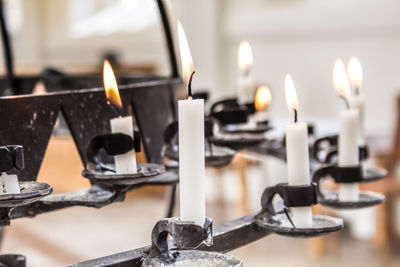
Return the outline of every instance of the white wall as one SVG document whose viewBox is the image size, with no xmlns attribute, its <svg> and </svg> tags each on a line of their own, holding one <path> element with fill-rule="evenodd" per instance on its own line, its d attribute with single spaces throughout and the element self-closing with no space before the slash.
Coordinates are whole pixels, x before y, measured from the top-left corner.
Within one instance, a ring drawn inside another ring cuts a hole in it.
<svg viewBox="0 0 400 267">
<path fill-rule="evenodd" d="M 359 57 L 363 66 L 364 74 L 364 85 L 363 92 L 367 98 L 367 128 L 371 131 L 386 135 L 391 133 L 395 98 L 400 88 L 399 66 L 400 62 L 400 1 L 392 0 L 328 0 L 322 1 L 314 0 L 282 1 L 252 0 L 248 1 L 232 0 L 208 1 L 201 5 L 195 0 L 171 1 L 178 5 L 178 13 L 187 15 L 183 20 L 199 75 L 196 84 L 207 85 L 211 88 L 214 99 L 233 94 L 238 71 L 236 60 L 238 43 L 244 39 L 249 40 L 253 48 L 255 63 L 253 74 L 257 81 L 269 84 L 274 93 L 271 111 L 275 118 L 290 119 L 285 103 L 283 89 L 283 78 L 286 73 L 291 73 L 296 84 L 302 108 L 300 116 L 306 120 L 314 117 L 332 120 L 336 118 L 339 109 L 343 108 L 343 104 L 337 99 L 331 80 L 333 61 L 340 56 L 346 61 L 352 56 Z M 213 13 L 214 8 L 219 10 L 218 14 Z M 210 80 L 211 75 L 216 78 Z"/>
</svg>

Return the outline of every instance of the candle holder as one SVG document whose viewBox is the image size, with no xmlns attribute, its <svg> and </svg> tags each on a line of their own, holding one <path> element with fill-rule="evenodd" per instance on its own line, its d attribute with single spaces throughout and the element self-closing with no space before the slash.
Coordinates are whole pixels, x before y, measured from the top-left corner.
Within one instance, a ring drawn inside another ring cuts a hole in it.
<svg viewBox="0 0 400 267">
<path fill-rule="evenodd" d="M 229 165 L 232 160 L 235 153 L 234 151 L 228 148 L 224 147 L 216 146 L 211 143 L 211 138 L 214 134 L 213 133 L 213 129 L 215 121 L 211 118 L 207 117 L 205 119 L 205 165 L 208 167 L 215 167 L 220 168 Z M 163 151 L 163 155 L 167 158 L 175 161 L 179 161 L 179 148 L 177 135 L 178 133 L 178 123 L 179 122 L 175 121 L 170 124 L 164 132 L 164 141 L 165 143 Z"/>
<path fill-rule="evenodd" d="M 203 226 L 199 226 L 193 222 L 185 221 L 181 221 L 176 217 L 160 220 L 154 227 L 152 233 L 152 244 L 147 256 L 144 260 L 142 266 L 175 266 L 177 264 L 185 266 L 190 265 L 202 266 L 206 265 L 221 266 L 242 266 L 241 262 L 230 256 L 215 252 L 201 251 L 197 250 L 201 245 L 209 247 L 213 244 L 212 224 L 212 220 L 207 217 Z M 169 242 L 168 238 L 169 234 L 172 238 Z"/>
<path fill-rule="evenodd" d="M 312 157 L 320 163 L 331 164 L 336 163 L 337 156 L 338 152 L 337 148 L 338 140 L 338 135 L 330 135 L 332 136 L 327 136 L 316 140 L 312 148 Z M 359 146 L 359 161 L 366 161 L 369 157 L 369 149 L 367 145 Z"/>
<path fill-rule="evenodd" d="M 364 191 L 360 191 L 357 201 L 339 201 L 338 191 L 334 190 L 325 190 L 322 193 L 320 186 L 322 180 L 327 177 L 332 177 L 336 183 L 342 184 L 349 183 L 364 183 L 378 180 L 384 178 L 387 174 L 386 170 L 375 168 L 371 168 L 364 170 L 362 166 L 348 167 L 340 167 L 336 165 L 331 165 L 318 169 L 313 176 L 313 182 L 317 184 L 317 188 L 318 202 L 323 205 L 335 208 L 352 209 L 368 207 L 380 204 L 385 200 L 385 195 L 376 192 Z"/>
<path fill-rule="evenodd" d="M 297 228 L 293 223 L 288 213 L 288 208 L 293 207 L 302 207 L 314 205 L 318 203 L 317 198 L 317 193 L 316 184 L 307 185 L 291 186 L 285 183 L 281 183 L 271 187 L 267 187 L 262 195 L 261 202 L 262 210 L 256 217 L 256 223 L 261 227 L 269 230 L 277 234 L 292 237 L 301 237 L 306 238 L 320 236 L 328 234 L 343 229 L 343 220 L 324 215 L 312 215 L 312 228 Z M 282 211 L 277 212 L 274 207 L 273 198 L 278 194 L 283 200 L 283 207 Z"/>
<path fill-rule="evenodd" d="M 0 255 L 0 266 L 15 267 L 26 267 L 26 257 L 22 255 L 16 254 L 4 254 Z"/>
<path fill-rule="evenodd" d="M 222 132 L 232 134 L 247 133 L 252 134 L 263 133 L 273 128 L 269 126 L 269 121 L 254 122 L 254 125 L 247 125 L 249 115 L 254 114 L 255 110 L 254 103 L 250 103 L 245 105 L 239 105 L 236 99 L 227 99 L 214 103 L 210 111 L 211 116 L 218 120 Z"/>
<path fill-rule="evenodd" d="M 154 176 L 156 176 L 165 172 L 165 168 L 163 165 L 151 163 L 139 163 L 137 173 L 129 174 L 116 174 L 112 156 L 120 155 L 128 152 L 133 149 L 139 153 L 141 149 L 140 134 L 138 131 L 134 131 L 134 137 L 120 133 L 115 133 L 99 135 L 94 137 L 87 148 L 86 157 L 88 162 L 85 170 L 83 170 L 82 175 L 95 183 L 98 183 L 112 185 L 132 185 L 142 183 Z"/>
<path fill-rule="evenodd" d="M 6 193 L 0 195 L 0 225 L 10 225 L 10 219 L 9 214 L 11 210 L 16 207 L 26 205 L 34 202 L 52 193 L 52 188 L 49 184 L 33 181 L 19 181 L 18 185 L 21 193 Z M 0 173 L 16 173 L 24 168 L 24 156 L 23 147 L 19 145 L 9 145 L 5 146 L 0 146 Z M 1 190 L 5 190 L 2 187 Z"/>
</svg>

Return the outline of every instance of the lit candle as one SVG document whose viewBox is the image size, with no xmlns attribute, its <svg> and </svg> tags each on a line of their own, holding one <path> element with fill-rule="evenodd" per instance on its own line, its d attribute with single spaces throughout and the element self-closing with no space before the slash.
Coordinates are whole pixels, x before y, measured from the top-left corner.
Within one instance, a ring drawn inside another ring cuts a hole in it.
<svg viewBox="0 0 400 267">
<path fill-rule="evenodd" d="M 364 112 L 365 100 L 364 96 L 360 94 L 360 90 L 362 85 L 363 76 L 362 72 L 362 68 L 359 59 L 355 57 L 352 57 L 349 62 L 347 67 L 350 84 L 353 89 L 354 89 L 355 93 L 350 99 L 350 106 L 355 109 L 359 110 L 358 137 L 358 143 L 361 147 L 365 145 L 364 120 Z"/>
<path fill-rule="evenodd" d="M 297 114 L 299 106 L 296 92 L 293 81 L 290 75 L 287 74 L 285 78 L 285 91 L 287 103 L 289 110 L 294 112 L 294 122 L 286 126 L 286 151 L 288 174 L 288 181 L 289 185 L 310 185 L 309 151 L 307 125 L 305 122 L 297 122 Z M 296 228 L 308 228 L 312 227 L 312 210 L 310 206 L 305 207 L 294 207 L 290 208 L 292 222 Z"/>
<path fill-rule="evenodd" d="M 119 116 L 110 120 L 111 129 L 112 133 L 120 133 L 131 136 L 134 139 L 133 132 L 134 132 L 133 125 L 133 121 L 132 116 L 123 116 L 123 110 L 122 103 L 120 97 L 117 83 L 110 63 L 106 60 L 103 67 L 103 79 L 105 91 L 107 99 L 107 104 L 114 109 L 118 111 Z M 123 154 L 114 156 L 115 162 L 115 168 L 116 174 L 130 174 L 137 173 L 137 165 L 135 153 L 134 149 Z"/>
<path fill-rule="evenodd" d="M 271 90 L 266 86 L 262 85 L 257 89 L 254 101 L 255 105 L 256 112 L 254 115 L 253 119 L 257 122 L 263 121 L 267 121 L 268 119 L 268 115 L 267 110 L 272 100 Z"/>
<path fill-rule="evenodd" d="M 337 59 L 334 64 L 333 77 L 333 83 L 340 97 L 343 98 L 347 105 L 347 109 L 340 112 L 340 130 L 338 144 L 338 163 L 339 167 L 354 167 L 359 165 L 358 135 L 358 109 L 352 109 L 350 105 L 351 93 L 347 75 L 345 67 L 341 59 Z M 358 201 L 359 189 L 357 183 L 341 183 L 339 191 L 339 201 Z"/>
<path fill-rule="evenodd" d="M 204 99 L 192 99 L 191 84 L 192 77 L 194 73 L 193 67 L 193 63 L 188 44 L 182 25 L 178 21 L 178 35 L 182 66 L 184 84 L 188 87 L 188 99 L 178 101 L 179 137 L 179 166 L 180 188 L 180 219 L 183 221 L 192 221 L 199 225 L 203 226 L 205 219 L 205 169 L 204 134 Z"/>
<path fill-rule="evenodd" d="M 0 187 L 1 185 L 0 191 L 0 195 L 7 194 L 20 194 L 20 191 L 18 179 L 17 175 L 13 174 L 7 174 L 4 171 L 0 177 Z"/>
<path fill-rule="evenodd" d="M 254 82 L 250 74 L 253 64 L 253 56 L 252 51 L 250 45 L 247 41 L 241 41 L 238 52 L 238 66 L 240 71 L 240 75 L 238 80 L 237 89 L 237 97 L 239 104 L 244 104 L 251 103 L 254 99 L 253 100 L 254 94 Z"/>
</svg>

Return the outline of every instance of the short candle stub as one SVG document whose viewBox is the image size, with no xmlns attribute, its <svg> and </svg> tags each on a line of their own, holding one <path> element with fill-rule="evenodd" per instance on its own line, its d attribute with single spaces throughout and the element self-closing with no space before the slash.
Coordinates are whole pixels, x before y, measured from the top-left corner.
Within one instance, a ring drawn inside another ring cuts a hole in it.
<svg viewBox="0 0 400 267">
<path fill-rule="evenodd" d="M 192 89 L 191 87 L 193 76 L 196 72 L 194 69 L 193 72 L 191 74 L 188 84 L 188 99 L 192 99 L 193 95 L 192 94 Z"/>
</svg>

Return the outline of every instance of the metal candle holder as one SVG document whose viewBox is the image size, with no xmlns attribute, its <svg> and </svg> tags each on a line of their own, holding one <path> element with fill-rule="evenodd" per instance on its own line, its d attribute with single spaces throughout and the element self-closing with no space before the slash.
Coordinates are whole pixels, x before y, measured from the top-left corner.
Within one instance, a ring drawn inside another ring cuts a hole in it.
<svg viewBox="0 0 400 267">
<path fill-rule="evenodd" d="M 290 186 L 284 182 L 271 187 L 266 188 L 262 196 L 261 202 L 262 208 L 261 212 L 257 216 L 257 224 L 261 227 L 269 230 L 277 234 L 292 237 L 304 237 L 302 238 L 314 237 L 328 234 L 343 229 L 343 220 L 323 215 L 312 215 L 312 228 L 299 228 L 294 225 L 288 213 L 288 208 L 293 207 L 300 207 L 309 206 L 317 204 L 317 195 L 316 184 L 295 186 Z M 276 212 L 273 202 L 274 195 L 279 195 L 283 200 L 284 207 L 282 211 Z"/>
<path fill-rule="evenodd" d="M 314 159 L 320 163 L 331 164 L 335 163 L 337 156 L 338 152 L 337 148 L 338 140 L 338 135 L 330 135 L 332 136 L 327 136 L 316 140 L 312 148 L 312 155 Z M 359 146 L 359 161 L 366 161 L 369 157 L 369 149 L 367 145 Z"/>
<path fill-rule="evenodd" d="M 20 193 L 18 194 L 13 193 L 5 194 L 0 195 L 0 225 L 2 226 L 10 224 L 10 216 L 9 214 L 12 209 L 16 207 L 26 205 L 34 202 L 52 193 L 52 187 L 47 184 L 34 181 L 30 181 L 26 182 L 22 181 L 23 182 L 19 182 Z M 10 145 L 6 146 L 0 146 L 0 172 L 14 173 L 24 169 L 24 156 L 23 147 L 19 145 Z"/>
<path fill-rule="evenodd" d="M 212 144 L 211 139 L 214 136 L 213 129 L 215 122 L 212 118 L 205 117 L 205 122 L 205 165 L 208 167 L 216 167 L 218 168 L 226 166 L 231 162 L 234 156 L 235 152 L 229 148 L 217 146 Z M 169 125 L 164 132 L 164 137 L 165 145 L 163 151 L 164 156 L 175 161 L 179 161 L 179 148 L 177 135 L 178 133 L 178 123 L 179 122 L 175 121 Z"/>
<path fill-rule="evenodd" d="M 384 178 L 387 174 L 385 170 L 376 168 L 363 170 L 363 166 L 347 167 L 340 167 L 336 165 L 329 165 L 321 168 L 316 171 L 313 176 L 313 182 L 317 184 L 318 201 L 323 205 L 335 208 L 352 209 L 368 207 L 380 204 L 385 200 L 385 196 L 379 193 L 367 191 L 360 191 L 358 201 L 340 201 L 338 195 L 338 191 L 330 191 L 324 190 L 324 192 L 321 191 L 320 186 L 322 180 L 327 177 L 332 177 L 336 183 L 362 183 L 374 181 Z"/>
</svg>

